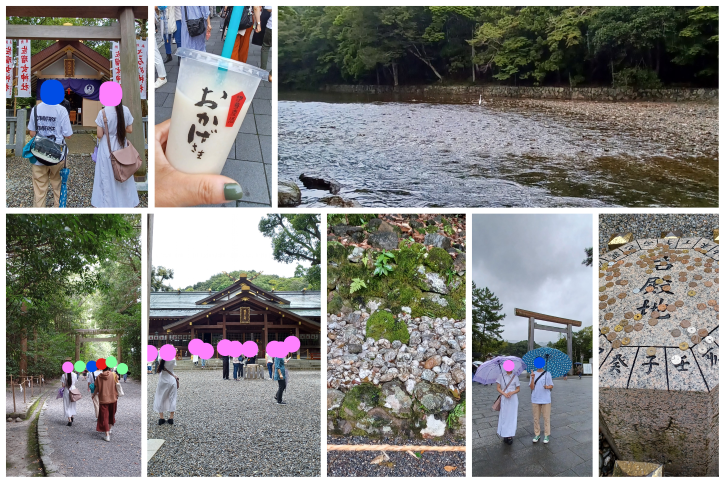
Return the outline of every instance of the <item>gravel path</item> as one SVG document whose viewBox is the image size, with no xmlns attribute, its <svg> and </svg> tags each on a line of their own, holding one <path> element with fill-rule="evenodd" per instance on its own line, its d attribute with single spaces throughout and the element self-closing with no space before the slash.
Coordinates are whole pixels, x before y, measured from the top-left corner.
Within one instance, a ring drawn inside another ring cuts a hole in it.
<svg viewBox="0 0 725 483">
<path fill-rule="evenodd" d="M 321 398 L 320 373 L 316 371 L 295 371 L 291 373 L 290 386 L 285 394 L 286 405 L 277 405 L 273 400 L 278 384 L 268 379 L 260 380 L 224 381 L 219 370 L 200 372 L 184 371 L 179 373 L 180 383 L 174 424 L 158 426 L 158 414 L 153 412 L 153 402 L 158 379 L 158 375 L 149 375 L 147 379 L 147 413 L 148 439 L 162 439 L 166 441 L 147 465 L 147 476 L 261 476 L 270 477 L 321 476 L 320 437 L 320 405 Z"/>
<path fill-rule="evenodd" d="M 71 172 L 68 183 L 68 191 L 67 208 L 91 207 L 91 199 L 95 169 L 95 164 L 89 155 L 77 155 L 69 154 L 68 159 L 68 165 Z M 33 193 L 31 169 L 27 159 L 19 157 L 6 157 L 6 207 L 33 207 Z M 137 208 L 148 207 L 148 192 L 139 192 L 140 203 Z M 46 200 L 46 207 L 53 207 L 53 194 L 49 188 Z"/>
<path fill-rule="evenodd" d="M 372 460 L 383 453 L 376 451 L 361 451 L 357 452 L 341 451 L 329 451 L 327 457 L 327 477 L 465 477 L 466 457 L 466 452 L 424 452 L 419 460 L 406 452 L 386 452 L 390 460 L 381 464 L 370 464 Z M 399 438 L 391 439 L 372 440 L 361 437 L 335 437 L 329 436 L 328 444 L 340 445 L 345 444 L 381 444 L 404 445 L 455 446 L 466 445 L 465 440 L 423 441 L 414 441 Z M 445 470 L 445 466 L 456 467 L 450 472 Z"/>
<path fill-rule="evenodd" d="M 714 214 L 707 215 L 703 214 L 599 214 L 599 245 L 601 254 L 606 253 L 609 238 L 612 234 L 621 232 L 625 233 L 632 232 L 635 238 L 659 238 L 662 231 L 671 230 L 681 230 L 684 237 L 700 236 L 711 240 L 713 236 L 713 229 L 719 228 L 719 220 L 718 215 Z"/>
<path fill-rule="evenodd" d="M 45 414 L 48 427 L 48 435 L 52 442 L 53 450 L 51 457 L 54 465 L 58 466 L 60 473 L 65 476 L 90 477 L 142 477 L 141 392 L 141 384 L 130 379 L 122 385 L 126 396 L 119 398 L 116 420 L 110 443 L 101 438 L 104 433 L 96 433 L 96 420 L 93 405 L 85 380 L 77 386 L 83 398 L 77 402 L 77 413 L 72 427 L 67 426 L 67 420 L 64 416 L 62 401 L 51 395 Z"/>
</svg>

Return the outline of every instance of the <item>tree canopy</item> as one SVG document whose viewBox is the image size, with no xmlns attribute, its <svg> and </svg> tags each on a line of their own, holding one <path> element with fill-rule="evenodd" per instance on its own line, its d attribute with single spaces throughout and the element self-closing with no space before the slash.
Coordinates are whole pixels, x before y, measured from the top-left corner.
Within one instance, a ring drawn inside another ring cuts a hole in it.
<svg viewBox="0 0 725 483">
<path fill-rule="evenodd" d="M 264 236 L 272 239 L 273 255 L 275 260 L 284 263 L 302 262 L 309 263 L 310 267 L 306 269 L 298 263 L 295 274 L 303 274 L 312 289 L 319 290 L 321 282 L 321 234 L 319 229 L 320 215 L 316 214 L 269 214 L 259 222 L 259 230 Z"/>
<path fill-rule="evenodd" d="M 666 85 L 718 86 L 718 7 L 631 6 L 563 7 L 534 6 L 524 7 L 475 6 L 462 7 L 448 6 L 433 7 L 395 6 L 315 7 L 287 7 L 280 10 L 279 48 L 281 85 L 291 88 L 305 88 L 334 83 L 367 84 L 424 84 L 434 82 L 492 82 L 515 85 L 551 85 L 564 86 L 591 85 L 654 88 Z"/>
<path fill-rule="evenodd" d="M 472 331 L 473 348 L 475 352 L 479 352 L 485 355 L 495 352 L 502 347 L 503 341 L 501 334 L 503 331 L 503 327 L 500 321 L 504 319 L 506 314 L 501 313 L 503 306 L 495 295 L 486 287 L 482 288 L 478 288 L 474 281 L 472 292 L 473 304 L 472 316 L 473 320 Z"/>
<path fill-rule="evenodd" d="M 218 273 L 213 275 L 208 279 L 183 288 L 179 287 L 178 290 L 187 291 L 220 291 L 236 281 L 242 273 L 246 273 L 249 280 L 256 285 L 265 290 L 272 291 L 298 291 L 311 288 L 309 283 L 305 276 L 307 272 L 305 269 L 301 275 L 295 274 L 295 277 L 281 277 L 277 275 L 265 274 L 252 270 L 248 271 L 244 270 L 233 270 L 233 271 Z M 171 284 L 162 283 L 165 281 L 173 279 L 173 270 L 163 267 L 153 267 L 152 273 L 157 275 L 152 280 L 152 292 L 161 292 L 176 291 L 178 288 L 173 288 Z M 160 274 L 165 277 L 162 282 Z"/>
</svg>

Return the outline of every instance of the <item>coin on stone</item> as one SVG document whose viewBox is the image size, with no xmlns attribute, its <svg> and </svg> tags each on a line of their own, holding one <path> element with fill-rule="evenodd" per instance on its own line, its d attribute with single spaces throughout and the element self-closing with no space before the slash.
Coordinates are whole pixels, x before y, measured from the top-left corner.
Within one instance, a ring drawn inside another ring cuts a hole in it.
<svg viewBox="0 0 725 483">
<path fill-rule="evenodd" d="M 686 295 L 691 296 L 691 297 L 696 295 L 696 291 L 692 290 L 691 290 L 686 293 L 688 294 Z"/>
<path fill-rule="evenodd" d="M 627 333 L 631 333 L 634 329 L 635 328 L 631 325 L 628 325 L 624 327 L 624 331 Z"/>
<path fill-rule="evenodd" d="M 717 301 L 713 299 L 711 299 L 707 301 L 707 303 L 709 306 L 713 306 L 717 304 Z"/>
<path fill-rule="evenodd" d="M 703 310 L 707 308 L 706 304 L 700 303 L 701 304 L 697 304 L 697 308 L 700 310 Z"/>
<path fill-rule="evenodd" d="M 621 293 L 620 293 L 616 296 L 620 299 L 622 299 L 626 298 L 627 294 L 623 292 Z"/>
<path fill-rule="evenodd" d="M 656 326 L 658 322 L 658 319 L 654 318 L 653 318 L 648 321 L 648 322 L 650 326 Z"/>
<path fill-rule="evenodd" d="M 682 328 L 686 328 L 690 327 L 691 324 L 689 320 L 685 320 L 681 321 L 680 325 Z"/>
<path fill-rule="evenodd" d="M 648 286 L 644 289 L 648 292 L 651 292 L 655 289 L 651 286 Z"/>
<path fill-rule="evenodd" d="M 634 313 L 634 317 L 633 315 L 634 320 L 638 321 L 642 319 L 642 315 L 640 313 L 636 313 L 635 315 Z"/>
<path fill-rule="evenodd" d="M 614 331 L 616 332 L 620 332 L 624 329 L 623 328 L 621 325 L 617 325 L 614 327 Z"/>
<path fill-rule="evenodd" d="M 638 323 L 634 325 L 635 332 L 636 331 L 641 331 L 644 327 L 645 326 L 641 323 Z"/>
<path fill-rule="evenodd" d="M 681 357 L 677 355 L 676 355 L 671 358 L 671 362 L 675 365 L 681 364 L 680 363 L 681 361 Z M 686 343 L 682 343 L 685 344 L 686 346 Z M 682 345 L 683 344 L 679 345 L 682 346 Z"/>
<path fill-rule="evenodd" d="M 614 283 L 612 282 L 608 282 L 606 285 L 606 287 L 610 288 L 614 286 Z"/>
<path fill-rule="evenodd" d="M 679 277 L 679 282 L 682 282 L 683 283 L 687 281 L 687 278 L 685 277 L 681 277 L 680 279 Z"/>
<path fill-rule="evenodd" d="M 654 347 L 648 347 L 646 351 L 647 356 L 649 356 L 651 357 L 656 355 L 656 348 Z"/>
<path fill-rule="evenodd" d="M 658 310 L 658 311 L 663 312 L 667 309 L 667 305 L 663 303 L 657 306 Z"/>
<path fill-rule="evenodd" d="M 613 317 L 614 316 L 612 312 L 605 314 L 604 319 L 607 320 L 611 320 Z"/>
<path fill-rule="evenodd" d="M 691 326 L 687 328 L 687 332 L 690 334 L 695 334 L 697 331 L 698 330 L 694 327 Z"/>
<path fill-rule="evenodd" d="M 698 335 L 701 337 L 706 337 L 708 334 L 708 330 L 704 328 L 702 328 L 698 330 Z"/>
<path fill-rule="evenodd" d="M 650 317 L 655 319 L 659 317 L 661 315 L 659 311 L 655 310 L 656 311 L 651 312 Z"/>
<path fill-rule="evenodd" d="M 601 327 L 600 332 L 603 334 L 607 334 L 609 331 L 609 327 L 607 326 L 603 326 L 605 327 Z"/>
<path fill-rule="evenodd" d="M 603 302 L 599 304 L 599 309 L 606 309 L 607 305 L 608 306 L 606 302 Z"/>
<path fill-rule="evenodd" d="M 617 338 L 617 334 L 614 332 L 609 332 L 606 337 L 609 341 L 612 341 L 616 339 Z"/>
<path fill-rule="evenodd" d="M 625 345 L 629 345 L 631 341 L 632 340 L 628 337 L 623 337 L 621 341 L 622 344 Z"/>
<path fill-rule="evenodd" d="M 654 273 L 653 272 L 653 270 L 649 269 L 645 271 L 645 273 L 650 274 Z"/>
<path fill-rule="evenodd" d="M 712 269 L 708 267 L 704 269 L 704 272 L 707 273 L 711 273 L 712 271 Z"/>
<path fill-rule="evenodd" d="M 612 343 L 612 347 L 615 349 L 617 349 L 621 346 L 621 342 L 618 340 L 614 340 Z"/>
<path fill-rule="evenodd" d="M 613 305 L 616 301 L 616 299 L 612 297 L 613 298 L 608 299 L 607 303 L 610 305 Z"/>
<path fill-rule="evenodd" d="M 706 343 L 711 344 L 712 344 L 714 340 L 712 336 L 706 336 L 704 339 Z"/>
<path fill-rule="evenodd" d="M 678 300 L 675 302 L 675 306 L 677 307 L 681 307 L 685 304 L 684 303 L 682 300 Z"/>
<path fill-rule="evenodd" d="M 608 276 L 604 279 L 607 281 L 611 281 L 613 278 L 613 276 L 609 275 L 611 276 Z"/>
<path fill-rule="evenodd" d="M 636 288 L 631 291 L 636 294 L 640 293 L 640 289 L 638 288 Z"/>
<path fill-rule="evenodd" d="M 689 348 L 689 344 L 686 342 L 682 342 L 679 344 L 679 348 L 683 351 L 685 351 Z"/>
<path fill-rule="evenodd" d="M 632 318 L 634 314 L 632 312 L 628 312 L 624 314 L 625 319 L 630 319 Z"/>
<path fill-rule="evenodd" d="M 670 291 L 671 287 L 669 284 L 666 284 L 661 287 L 663 291 Z"/>
<path fill-rule="evenodd" d="M 677 309 L 675 305 L 673 304 L 671 304 L 667 306 L 667 311 L 671 312 L 675 312 Z"/>
<path fill-rule="evenodd" d="M 600 288 L 599 286 L 599 291 L 602 292 L 606 291 L 606 287 L 602 286 Z"/>
<path fill-rule="evenodd" d="M 708 281 L 704 282 L 704 284 L 706 287 L 712 287 L 713 283 L 714 282 Z"/>
<path fill-rule="evenodd" d="M 696 287 L 697 285 L 697 283 L 695 282 L 690 282 L 688 285 L 691 287 Z"/>
<path fill-rule="evenodd" d="M 700 354 L 704 354 L 708 351 L 708 347 L 702 344 L 698 346 L 698 349 L 697 349 Z"/>
<path fill-rule="evenodd" d="M 601 301 L 606 301 L 608 298 L 609 297 L 605 294 L 604 294 L 599 297 L 600 302 Z"/>
<path fill-rule="evenodd" d="M 701 337 L 697 335 L 693 335 L 691 338 L 691 340 L 693 344 L 697 344 L 701 342 Z"/>
<path fill-rule="evenodd" d="M 674 337 L 680 337 L 681 335 L 681 331 L 678 329 L 674 329 L 671 331 L 671 335 Z"/>
</svg>

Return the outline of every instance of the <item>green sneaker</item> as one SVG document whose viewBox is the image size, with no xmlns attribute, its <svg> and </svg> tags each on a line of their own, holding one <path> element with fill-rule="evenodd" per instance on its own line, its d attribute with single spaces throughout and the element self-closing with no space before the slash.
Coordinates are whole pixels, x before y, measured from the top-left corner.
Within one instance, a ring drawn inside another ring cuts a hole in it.
<svg viewBox="0 0 725 483">
<path fill-rule="evenodd" d="M 536 435 L 533 439 L 533 443 L 537 443 L 540 439 L 540 435 Z"/>
<path fill-rule="evenodd" d="M 549 436 L 545 436 L 543 442 L 545 444 L 547 444 L 549 441 Z"/>
</svg>

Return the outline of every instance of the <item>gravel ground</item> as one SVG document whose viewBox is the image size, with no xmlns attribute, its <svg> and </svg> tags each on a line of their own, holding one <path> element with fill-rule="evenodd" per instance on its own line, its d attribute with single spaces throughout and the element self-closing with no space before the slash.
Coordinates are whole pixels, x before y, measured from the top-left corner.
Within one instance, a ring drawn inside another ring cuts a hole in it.
<svg viewBox="0 0 725 483">
<path fill-rule="evenodd" d="M 121 382 L 126 396 L 119 398 L 115 425 L 111 434 L 111 441 L 107 442 L 102 438 L 105 433 L 96 432 L 96 420 L 93 406 L 87 386 L 84 380 L 77 386 L 83 398 L 77 402 L 77 413 L 72 427 L 67 426 L 67 420 L 64 416 L 62 400 L 57 400 L 53 394 L 49 398 L 46 413 L 49 437 L 52 441 L 53 451 L 51 458 L 63 476 L 90 477 L 142 477 L 141 390 L 141 384 L 130 379 L 125 383 Z"/>
<path fill-rule="evenodd" d="M 406 452 L 385 452 L 391 460 L 379 465 L 369 463 L 383 452 L 371 451 L 350 452 L 346 451 L 329 451 L 327 458 L 327 477 L 465 477 L 466 459 L 466 452 L 424 452 L 419 460 Z M 390 439 L 372 440 L 360 437 L 335 437 L 329 436 L 327 444 L 381 444 L 404 445 L 417 444 L 433 446 L 453 446 L 466 445 L 465 440 L 452 440 L 419 442 L 406 439 Z M 457 468 L 449 472 L 443 468 L 446 466 Z"/>
<path fill-rule="evenodd" d="M 174 424 L 158 426 L 158 415 L 152 409 L 158 379 L 156 375 L 148 375 L 147 419 L 148 439 L 164 439 L 164 443 L 147 465 L 147 476 L 259 476 L 270 477 L 321 476 L 320 437 L 320 406 L 321 396 L 319 371 L 293 371 L 284 399 L 287 405 L 278 405 L 272 400 L 277 388 L 277 381 L 261 380 L 224 381 L 220 370 L 213 372 L 179 372 L 180 383 Z"/>
<path fill-rule="evenodd" d="M 625 233 L 632 232 L 635 238 L 659 238 L 662 231 L 671 230 L 681 230 L 684 237 L 700 236 L 711 240 L 713 236 L 713 229 L 719 228 L 719 219 L 718 214 L 602 214 L 599 217 L 599 245 L 601 254 L 606 253 L 609 238 L 612 234 L 621 232 Z"/>
<path fill-rule="evenodd" d="M 70 176 L 68 182 L 68 193 L 67 208 L 91 207 L 91 199 L 95 168 L 95 164 L 89 155 L 68 154 L 68 164 L 70 171 Z M 6 207 L 33 207 L 33 193 L 31 168 L 26 158 L 19 157 L 6 157 Z M 137 208 L 148 207 L 148 192 L 139 192 L 140 203 Z M 49 189 L 46 201 L 46 207 L 53 207 L 53 191 Z"/>
</svg>

